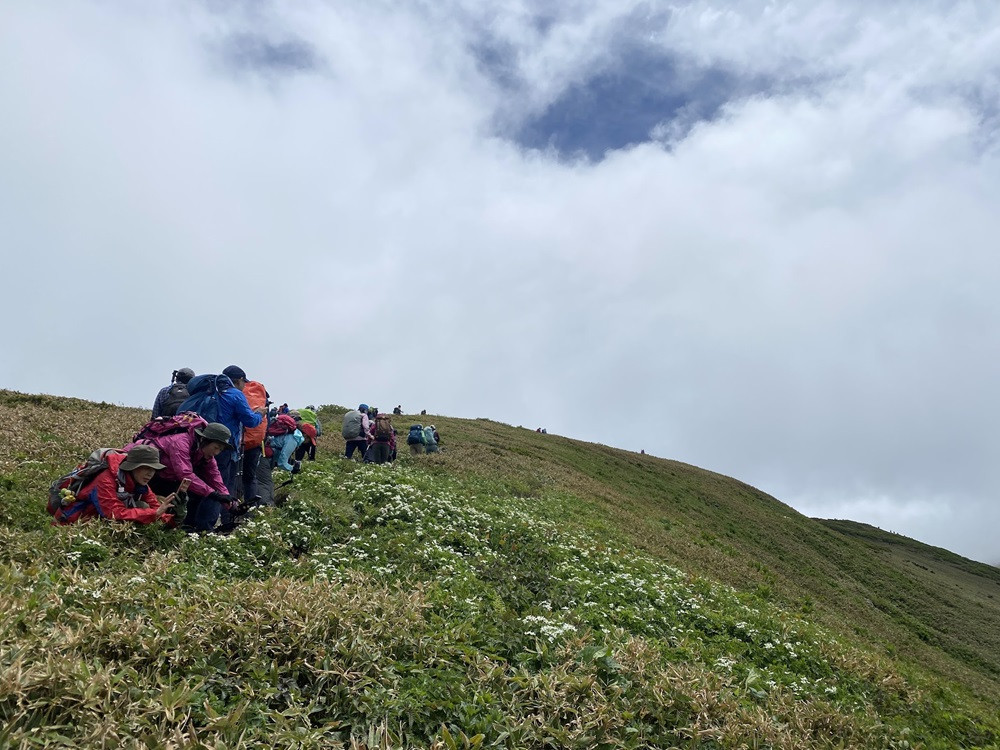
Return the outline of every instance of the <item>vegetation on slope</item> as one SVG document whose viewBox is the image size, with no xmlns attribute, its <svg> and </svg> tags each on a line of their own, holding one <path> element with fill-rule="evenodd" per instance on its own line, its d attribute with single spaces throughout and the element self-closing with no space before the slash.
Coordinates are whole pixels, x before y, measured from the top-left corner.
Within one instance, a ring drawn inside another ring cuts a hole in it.
<svg viewBox="0 0 1000 750">
<path fill-rule="evenodd" d="M 0 419 L 17 426 L 0 450 L 0 604 L 8 614 L 0 623 L 0 746 L 58 745 L 356 747 L 775 747 L 994 747 L 1000 727 L 967 696 L 812 622 L 811 612 L 777 606 L 759 584 L 731 587 L 691 571 L 716 559 L 705 554 L 692 566 L 666 560 L 661 541 L 643 533 L 653 527 L 668 540 L 688 521 L 680 514 L 668 525 L 622 502 L 618 483 L 586 485 L 578 470 L 617 472 L 605 449 L 557 439 L 536 449 L 519 430 L 485 422 L 435 419 L 449 449 L 439 456 L 403 457 L 395 467 L 364 466 L 333 457 L 339 440 L 328 436 L 321 460 L 307 466 L 281 508 L 261 511 L 231 536 L 193 536 L 158 529 L 95 523 L 73 528 L 52 528 L 42 509 L 44 489 L 51 477 L 96 445 L 119 444 L 144 421 L 144 411 L 0 392 Z M 702 471 L 709 482 L 691 488 L 711 500 L 713 484 L 741 494 L 751 489 Z M 698 476 L 699 470 L 664 463 L 664 473 Z M 488 443 L 507 434 L 506 445 L 496 454 Z M 644 470 L 641 482 L 657 482 L 655 470 Z"/>
</svg>

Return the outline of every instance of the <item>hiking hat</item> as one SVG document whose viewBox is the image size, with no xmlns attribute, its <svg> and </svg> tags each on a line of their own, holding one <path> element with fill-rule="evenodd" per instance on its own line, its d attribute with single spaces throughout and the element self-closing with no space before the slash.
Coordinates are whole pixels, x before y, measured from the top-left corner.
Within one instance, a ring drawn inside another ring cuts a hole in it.
<svg viewBox="0 0 1000 750">
<path fill-rule="evenodd" d="M 368 405 L 363 403 L 359 405 L 358 410 L 361 411 L 367 411 L 369 407 L 368 406 Z"/>
<path fill-rule="evenodd" d="M 236 365 L 230 365 L 224 369 L 222 373 L 228 377 L 234 382 L 239 379 L 248 379 L 244 370 Z"/>
<path fill-rule="evenodd" d="M 292 417 L 294 420 L 299 421 L 301 420 L 301 416 L 299 411 L 295 410 L 292 410 L 288 412 L 288 416 Z"/>
<path fill-rule="evenodd" d="M 184 384 L 188 383 L 195 375 L 194 371 L 190 368 L 184 367 L 175 371 L 175 378 L 177 382 Z"/>
<path fill-rule="evenodd" d="M 219 423 L 208 423 L 205 427 L 195 428 L 195 433 L 206 440 L 219 442 L 228 445 L 231 438 L 231 431 L 226 425 Z"/>
<path fill-rule="evenodd" d="M 159 451 L 154 445 L 136 445 L 128 451 L 125 460 L 122 461 L 119 468 L 125 471 L 130 471 L 140 467 L 148 467 L 157 470 L 165 468 L 163 464 L 159 463 Z"/>
</svg>

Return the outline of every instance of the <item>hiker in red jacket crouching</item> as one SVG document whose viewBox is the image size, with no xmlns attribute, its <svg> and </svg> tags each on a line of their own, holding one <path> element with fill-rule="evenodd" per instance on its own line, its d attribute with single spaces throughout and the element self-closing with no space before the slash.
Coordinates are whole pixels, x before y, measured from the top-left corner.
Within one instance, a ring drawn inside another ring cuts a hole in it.
<svg viewBox="0 0 1000 750">
<path fill-rule="evenodd" d="M 107 519 L 149 524 L 158 521 L 173 526 L 174 516 L 170 513 L 175 497 L 171 495 L 165 498 L 162 504 L 149 486 L 156 472 L 165 467 L 159 461 L 159 452 L 154 446 L 138 445 L 131 448 L 127 454 L 109 452 L 106 459 L 109 466 L 76 494 L 77 500 L 89 502 L 74 520 L 80 521 L 97 516 Z"/>
</svg>

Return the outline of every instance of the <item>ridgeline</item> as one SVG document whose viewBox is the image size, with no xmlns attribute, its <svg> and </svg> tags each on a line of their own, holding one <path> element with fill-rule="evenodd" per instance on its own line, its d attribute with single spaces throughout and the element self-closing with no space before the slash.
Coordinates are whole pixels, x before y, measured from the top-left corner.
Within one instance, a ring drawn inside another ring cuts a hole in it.
<svg viewBox="0 0 1000 750">
<path fill-rule="evenodd" d="M 144 424 L 149 411 L 63 398 L 0 392 L 0 735 L 0 747 L 573 748 L 998 748 L 1000 740 L 1000 570 L 863 524 L 810 519 L 747 484 L 693 466 L 478 419 L 394 416 L 401 439 L 412 420 L 436 424 L 445 448 L 439 455 L 409 456 L 403 444 L 395 466 L 364 465 L 341 459 L 340 406 L 325 406 L 318 458 L 280 492 L 281 506 L 256 512 L 231 535 L 188 535 L 160 528 L 98 522 L 55 529 L 44 509 L 47 485 L 97 447 L 121 446 Z"/>
</svg>

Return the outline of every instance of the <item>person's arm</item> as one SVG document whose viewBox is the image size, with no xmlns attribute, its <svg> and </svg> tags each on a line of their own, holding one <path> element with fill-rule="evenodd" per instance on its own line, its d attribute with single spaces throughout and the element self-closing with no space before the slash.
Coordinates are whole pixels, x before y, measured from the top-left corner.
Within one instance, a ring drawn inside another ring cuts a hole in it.
<svg viewBox="0 0 1000 750">
<path fill-rule="evenodd" d="M 233 394 L 231 398 L 234 414 L 240 423 L 245 427 L 251 428 L 259 425 L 263 419 L 262 414 L 251 409 L 244 395 L 236 388 L 226 392 Z"/>
<path fill-rule="evenodd" d="M 202 470 L 199 477 L 209 488 L 209 493 L 213 490 L 222 494 L 228 495 L 229 491 L 222 478 L 217 465 L 216 459 L 213 457 L 207 459 L 202 466 Z"/>
<path fill-rule="evenodd" d="M 168 389 L 161 389 L 158 393 L 154 402 L 151 414 L 151 418 L 155 419 L 162 414 L 163 406 L 168 394 Z"/>
<path fill-rule="evenodd" d="M 147 508 L 128 508 L 117 496 L 117 477 L 108 469 L 100 475 L 94 483 L 93 496 L 95 506 L 101 516 L 107 519 L 130 521 L 143 524 L 148 524 L 157 520 L 157 510 L 159 504 L 154 493 L 148 490 L 143 499 L 151 507 Z"/>
</svg>

